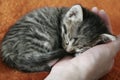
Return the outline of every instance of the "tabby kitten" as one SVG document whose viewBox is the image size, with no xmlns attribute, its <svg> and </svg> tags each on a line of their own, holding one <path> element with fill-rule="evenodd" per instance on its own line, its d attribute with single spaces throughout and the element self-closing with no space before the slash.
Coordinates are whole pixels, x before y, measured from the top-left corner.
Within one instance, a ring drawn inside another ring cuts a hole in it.
<svg viewBox="0 0 120 80">
<path fill-rule="evenodd" d="M 22 18 L 11 27 L 5 36 L 3 40 L 1 48 L 3 61 L 8 65 L 22 71 L 32 72 L 43 71 L 48 71 L 50 70 L 52 65 L 49 65 L 50 62 L 56 59 L 60 59 L 67 55 L 75 53 L 81 53 L 90 48 L 100 43 L 103 43 L 107 41 L 114 40 L 115 40 L 115 38 L 108 30 L 104 22 L 102 21 L 100 17 L 79 5 L 74 5 L 73 7 L 69 8 L 48 8 L 48 7 L 35 10 L 33 12 L 29 13 Z"/>
</svg>

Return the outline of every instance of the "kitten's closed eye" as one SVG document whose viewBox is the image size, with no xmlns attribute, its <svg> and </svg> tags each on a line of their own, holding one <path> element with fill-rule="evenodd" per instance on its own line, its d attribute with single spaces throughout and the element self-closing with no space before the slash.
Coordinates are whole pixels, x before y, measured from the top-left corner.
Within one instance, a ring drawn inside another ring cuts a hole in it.
<svg viewBox="0 0 120 80">
<path fill-rule="evenodd" d="M 73 43 L 74 47 L 76 44 L 77 46 L 78 38 L 77 37 L 73 38 L 74 42 Z"/>
<path fill-rule="evenodd" d="M 66 42 L 66 45 L 70 44 L 68 43 L 70 42 Z"/>
<path fill-rule="evenodd" d="M 74 41 L 78 40 L 78 37 L 74 37 Z"/>
</svg>

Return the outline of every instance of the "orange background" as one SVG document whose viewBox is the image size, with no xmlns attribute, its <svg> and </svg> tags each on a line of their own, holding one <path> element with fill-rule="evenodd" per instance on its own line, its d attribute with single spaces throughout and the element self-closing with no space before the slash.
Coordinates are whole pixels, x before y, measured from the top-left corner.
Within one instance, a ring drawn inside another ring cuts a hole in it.
<svg viewBox="0 0 120 80">
<path fill-rule="evenodd" d="M 119 29 L 120 23 L 120 7 L 119 0 L 0 0 L 0 41 L 1 41 L 4 35 L 10 26 L 16 22 L 21 16 L 32 10 L 40 7 L 49 6 L 55 7 L 68 6 L 72 6 L 74 4 L 81 4 L 85 7 L 89 8 L 90 10 L 93 6 L 97 6 L 100 9 L 104 9 L 108 14 L 110 17 L 111 22 L 113 27 L 113 33 L 117 35 L 118 34 L 120 33 L 120 27 Z M 43 80 L 44 78 L 48 73 L 44 72 L 34 73 L 26 73 L 20 72 L 16 70 L 12 69 L 8 67 L 2 63 L 1 58 L 0 59 L 0 80 Z M 106 75 L 102 78 L 99 80 L 120 80 L 120 52 L 119 52 L 115 59 L 115 63 L 111 71 Z"/>
</svg>

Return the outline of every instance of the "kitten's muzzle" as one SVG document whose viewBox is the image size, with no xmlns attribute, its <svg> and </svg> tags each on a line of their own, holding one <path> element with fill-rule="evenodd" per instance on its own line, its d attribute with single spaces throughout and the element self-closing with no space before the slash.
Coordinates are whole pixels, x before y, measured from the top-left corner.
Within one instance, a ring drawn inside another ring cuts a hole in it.
<svg viewBox="0 0 120 80">
<path fill-rule="evenodd" d="M 66 51 L 69 53 L 75 53 L 75 50 L 71 48 L 66 48 Z"/>
</svg>

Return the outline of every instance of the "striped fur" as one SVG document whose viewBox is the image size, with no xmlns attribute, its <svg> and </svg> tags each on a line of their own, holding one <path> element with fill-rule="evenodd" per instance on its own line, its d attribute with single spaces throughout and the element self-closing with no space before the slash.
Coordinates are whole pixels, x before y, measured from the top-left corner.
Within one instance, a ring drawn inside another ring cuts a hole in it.
<svg viewBox="0 0 120 80">
<path fill-rule="evenodd" d="M 51 66 L 47 66 L 49 65 L 47 63 L 51 60 L 57 59 L 58 58 L 62 58 L 65 53 L 65 49 L 64 51 L 61 45 L 61 38 L 60 34 L 61 34 L 60 24 L 61 26 L 60 22 L 62 18 L 62 9 L 56 8 L 42 8 L 29 13 L 22 18 L 14 25 L 13 25 L 7 33 L 3 40 L 2 45 L 2 55 L 4 62 L 11 66 L 23 71 L 27 71 L 31 72 L 38 71 L 45 71 L 49 70 Z M 66 9 L 67 11 L 67 8 Z"/>
<path fill-rule="evenodd" d="M 72 52 L 82 53 L 88 49 L 96 45 L 101 43 L 105 43 L 109 41 L 112 41 L 116 39 L 115 36 L 112 35 L 107 28 L 105 23 L 104 22 L 99 16 L 92 12 L 91 12 L 88 10 L 84 8 L 79 5 L 76 5 L 72 7 L 66 14 L 63 19 L 62 28 L 62 36 L 63 42 L 62 44 L 64 48 L 67 52 L 71 52 L 74 53 Z M 111 36 L 104 36 L 106 35 L 110 35 Z M 104 33 L 105 35 L 103 35 Z M 108 40 L 105 40 L 106 39 Z"/>
<path fill-rule="evenodd" d="M 105 25 L 97 15 L 96 15 L 84 8 L 83 9 L 82 7 L 84 16 L 83 17 L 83 22 L 79 25 L 77 25 L 77 29 L 73 30 L 76 32 L 70 32 L 67 29 L 65 33 L 66 26 L 63 23 L 63 19 L 64 19 L 66 13 L 68 12 L 69 8 L 51 8 L 45 7 L 47 8 L 43 8 L 35 10 L 34 11 L 29 13 L 23 17 L 11 27 L 5 36 L 2 43 L 2 47 L 1 48 L 3 61 L 10 66 L 15 68 L 19 70 L 30 72 L 43 71 L 49 71 L 51 68 L 51 66 L 48 66 L 48 63 L 52 60 L 61 58 L 68 54 L 65 49 L 67 49 L 65 47 L 67 42 L 65 38 L 66 33 L 68 33 L 69 32 L 69 37 L 67 37 L 70 42 L 71 37 L 72 38 L 74 39 L 78 34 L 80 37 L 78 43 L 83 46 L 89 43 L 90 46 L 91 41 L 97 38 L 100 34 L 104 33 L 108 33 L 109 35 L 109 32 L 105 26 Z M 71 36 L 70 33 L 77 33 L 73 36 Z M 64 25 L 64 29 L 62 29 L 63 25 Z"/>
</svg>

